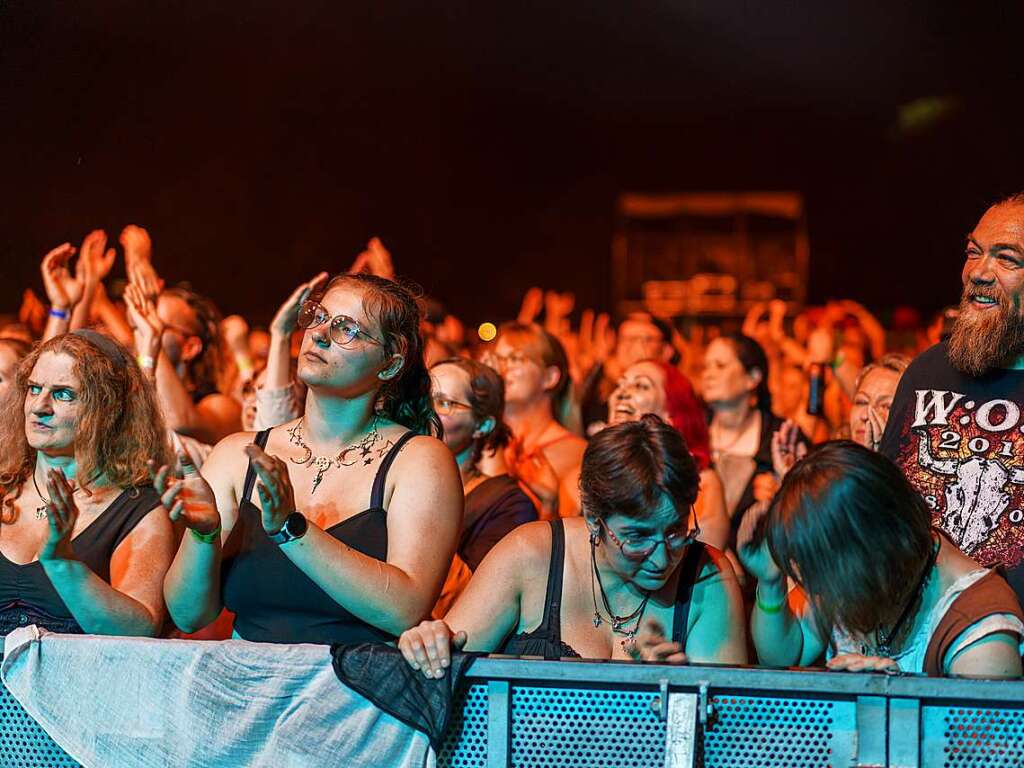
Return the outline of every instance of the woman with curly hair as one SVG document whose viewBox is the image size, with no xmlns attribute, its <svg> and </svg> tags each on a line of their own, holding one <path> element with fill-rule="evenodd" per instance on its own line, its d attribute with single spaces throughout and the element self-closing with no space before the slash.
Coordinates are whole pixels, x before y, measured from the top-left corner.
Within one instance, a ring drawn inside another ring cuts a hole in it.
<svg viewBox="0 0 1024 768">
<path fill-rule="evenodd" d="M 337 276 L 322 289 L 308 286 L 296 294 L 292 309 L 297 326 L 304 329 L 296 376 L 308 388 L 302 416 L 266 431 L 237 433 L 221 440 L 204 463 L 201 476 L 186 459 L 182 481 L 169 481 L 167 467 L 158 472 L 157 483 L 173 519 L 183 519 L 188 529 L 165 582 L 165 598 L 176 626 L 190 633 L 211 623 L 225 606 L 235 614 L 234 634 L 250 641 L 289 643 L 333 643 L 392 639 L 427 615 L 437 599 L 457 544 L 462 518 L 463 494 L 458 469 L 448 446 L 432 435 L 441 433 L 422 353 L 419 307 L 412 292 L 396 282 L 362 273 Z"/>
<path fill-rule="evenodd" d="M 117 343 L 93 331 L 82 330 L 49 339 L 20 363 L 14 385 L 22 407 L 6 409 L 0 415 L 0 444 L 6 446 L 0 459 L 0 635 L 25 624 L 36 624 L 58 632 L 127 635 L 156 635 L 164 620 L 161 585 L 174 553 L 174 533 L 167 515 L 149 481 L 147 461 L 167 462 L 170 452 L 152 388 L 129 353 Z"/>
</svg>

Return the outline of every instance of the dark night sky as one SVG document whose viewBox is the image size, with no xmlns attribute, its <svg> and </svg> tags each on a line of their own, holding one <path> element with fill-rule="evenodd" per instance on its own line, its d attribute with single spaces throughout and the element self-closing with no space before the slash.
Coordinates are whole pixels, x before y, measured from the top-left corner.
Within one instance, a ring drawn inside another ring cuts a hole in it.
<svg viewBox="0 0 1024 768">
<path fill-rule="evenodd" d="M 132 3 L 101 0 L 78 4 L 28 0 L 0 0 L 1 310 L 16 308 L 21 286 L 38 281 L 38 260 L 47 249 L 99 225 L 114 234 L 128 221 L 146 225 L 153 234 L 159 270 L 171 281 L 189 279 L 225 309 L 265 320 L 291 287 L 321 268 L 344 268 L 371 234 L 379 234 L 394 252 L 398 268 L 472 321 L 512 314 L 523 289 L 534 283 L 576 291 L 583 304 L 607 305 L 614 199 L 623 191 L 798 189 L 807 199 L 812 251 L 811 299 L 851 295 L 880 310 L 901 302 L 932 308 L 957 298 L 963 237 L 991 198 L 1024 187 L 1023 3 L 893 3 L 617 2 L 319 2 Z M 899 106 L 924 97 L 951 99 L 954 112 L 914 136 L 898 131 Z"/>
</svg>

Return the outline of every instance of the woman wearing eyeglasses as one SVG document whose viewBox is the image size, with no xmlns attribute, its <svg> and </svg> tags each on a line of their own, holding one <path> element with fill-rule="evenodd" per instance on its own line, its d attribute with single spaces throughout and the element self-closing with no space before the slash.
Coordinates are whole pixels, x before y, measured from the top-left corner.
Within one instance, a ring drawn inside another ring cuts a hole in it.
<svg viewBox="0 0 1024 768">
<path fill-rule="evenodd" d="M 461 535 L 457 555 L 471 570 L 475 570 L 492 547 L 509 532 L 518 526 L 538 519 L 536 507 L 512 476 L 506 474 L 490 476 L 481 471 L 479 464 L 485 453 L 494 454 L 504 448 L 510 438 L 510 430 L 503 420 L 504 386 L 501 376 L 487 365 L 467 358 L 450 358 L 437 363 L 430 369 L 434 407 L 443 425 L 443 438 L 458 463 L 465 493 L 465 508 Z"/>
<path fill-rule="evenodd" d="M 390 640 L 428 614 L 440 591 L 459 536 L 463 505 L 462 484 L 450 450 L 432 435 L 439 426 L 432 406 L 429 376 L 423 364 L 419 309 L 412 293 L 395 282 L 363 274 L 337 276 L 309 299 L 310 285 L 296 295 L 297 325 L 304 329 L 296 375 L 308 388 L 302 417 L 260 433 L 239 433 L 220 441 L 198 474 L 185 460 L 184 478 L 175 481 L 163 467 L 155 479 L 165 505 L 191 529 L 184 538 L 164 585 L 170 615 L 180 628 L 191 633 L 214 620 L 224 606 L 235 614 L 235 635 L 246 640 L 287 643 L 322 643 Z"/>
<path fill-rule="evenodd" d="M 744 663 L 746 659 L 745 625 L 740 594 L 732 568 L 721 552 L 695 541 L 700 529 L 691 514 L 698 487 L 698 470 L 678 431 L 649 413 L 637 421 L 611 426 L 592 438 L 584 455 L 580 480 L 583 516 L 530 524 L 517 528 L 493 548 L 443 621 L 427 621 L 401 635 L 399 646 L 409 664 L 429 677 L 443 677 L 453 647 L 550 658 L 641 659 L 671 662 Z"/>
</svg>

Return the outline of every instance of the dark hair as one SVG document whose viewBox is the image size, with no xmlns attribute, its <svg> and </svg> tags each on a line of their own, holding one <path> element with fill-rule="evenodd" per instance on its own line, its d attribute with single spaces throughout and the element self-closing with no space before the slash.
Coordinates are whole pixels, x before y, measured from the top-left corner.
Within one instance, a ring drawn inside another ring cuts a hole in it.
<svg viewBox="0 0 1024 768">
<path fill-rule="evenodd" d="M 756 368 L 761 374 L 761 379 L 754 391 L 756 398 L 756 409 L 769 414 L 772 409 L 772 399 L 768 384 L 768 360 L 763 348 L 756 340 L 742 333 L 724 334 L 721 338 L 731 345 L 744 370 L 749 374 Z"/>
<path fill-rule="evenodd" d="M 503 419 L 504 405 L 504 381 L 498 372 L 486 364 L 468 358 L 452 357 L 436 362 L 431 369 L 436 368 L 441 365 L 451 365 L 459 368 L 467 373 L 470 379 L 470 391 L 467 399 L 477 422 L 482 422 L 490 418 L 494 420 L 494 427 L 489 433 L 474 440 L 473 464 L 477 464 L 485 450 L 493 452 L 507 445 L 511 437 L 511 431 Z"/>
<path fill-rule="evenodd" d="M 764 530 L 772 557 L 785 574 L 801 585 L 814 605 L 822 638 L 828 641 L 833 628 L 865 634 L 892 623 L 911 597 L 932 551 L 931 513 L 923 500 L 892 461 L 853 442 L 844 440 L 826 443 L 814 450 L 788 472 L 768 512 Z"/>
<path fill-rule="evenodd" d="M 366 273 L 348 274 L 334 276 L 315 298 L 319 299 L 333 287 L 341 283 L 355 284 L 362 290 L 364 310 L 376 320 L 381 330 L 385 356 L 402 355 L 404 364 L 396 376 L 383 383 L 378 395 L 378 411 L 389 420 L 407 427 L 417 434 L 443 436 L 443 428 L 433 408 L 430 379 L 423 358 L 423 341 L 420 329 L 422 314 L 418 301 L 419 289 L 411 284 L 401 283 Z"/>
<path fill-rule="evenodd" d="M 579 483 L 583 509 L 603 521 L 613 514 L 621 514 L 636 520 L 646 520 L 663 494 L 670 499 L 681 516 L 688 515 L 690 507 L 695 503 L 699 488 L 698 468 L 680 432 L 653 414 L 644 414 L 639 421 L 626 422 L 605 428 L 590 440 L 583 457 Z"/>
<path fill-rule="evenodd" d="M 555 367 L 559 373 L 559 380 L 553 389 L 549 391 L 554 416 L 566 427 L 567 408 L 570 404 L 570 389 L 571 381 L 567 356 L 564 347 L 556 337 L 537 324 L 513 321 L 504 323 L 500 326 L 499 337 L 506 335 L 530 338 L 535 352 L 539 358 L 542 367 Z"/>
<path fill-rule="evenodd" d="M 186 303 L 195 315 L 198 329 L 195 335 L 202 341 L 202 352 L 186 364 L 190 382 L 195 392 L 208 393 L 215 391 L 223 392 L 225 388 L 223 379 L 224 369 L 219 328 L 222 317 L 220 312 L 212 300 L 193 291 L 189 286 L 183 284 L 164 290 L 165 294 L 179 298 Z"/>
</svg>

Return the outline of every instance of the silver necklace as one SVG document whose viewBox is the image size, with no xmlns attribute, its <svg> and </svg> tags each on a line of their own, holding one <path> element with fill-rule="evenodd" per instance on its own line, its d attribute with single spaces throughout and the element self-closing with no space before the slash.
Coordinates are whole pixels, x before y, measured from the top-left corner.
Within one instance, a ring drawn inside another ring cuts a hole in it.
<svg viewBox="0 0 1024 768">
<path fill-rule="evenodd" d="M 350 466 L 362 460 L 364 465 L 371 465 L 375 457 L 373 447 L 380 439 L 380 434 L 377 428 L 378 417 L 374 416 L 369 432 L 358 441 L 345 447 L 334 457 L 315 455 L 302 438 L 302 418 L 288 432 L 289 442 L 305 451 L 300 459 L 290 458 L 291 463 L 303 466 L 314 466 L 317 472 L 312 485 L 311 494 L 315 493 L 325 473 L 335 466 Z M 376 452 L 376 458 L 380 458 L 386 451 L 390 443 Z"/>
<path fill-rule="evenodd" d="M 46 513 L 47 507 L 51 505 L 51 500 L 44 496 L 40 489 L 35 476 L 35 470 L 32 471 L 32 479 L 34 487 L 38 496 L 44 501 L 43 505 L 36 508 L 34 514 L 35 520 L 40 520 L 46 517 Z M 72 496 L 78 493 L 81 487 L 75 487 L 72 492 Z"/>
</svg>

